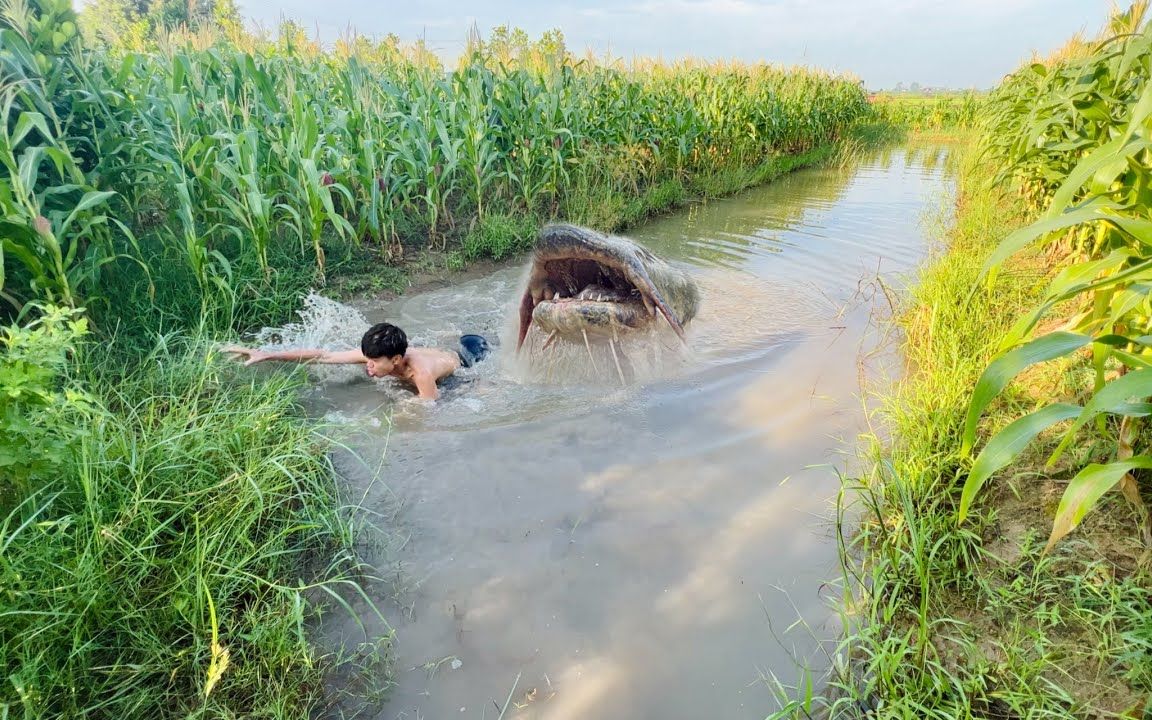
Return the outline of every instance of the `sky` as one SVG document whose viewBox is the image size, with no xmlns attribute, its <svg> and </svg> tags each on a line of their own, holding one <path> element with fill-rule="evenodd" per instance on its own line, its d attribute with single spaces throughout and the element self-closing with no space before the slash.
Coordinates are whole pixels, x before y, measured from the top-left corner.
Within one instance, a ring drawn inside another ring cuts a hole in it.
<svg viewBox="0 0 1152 720">
<path fill-rule="evenodd" d="M 423 37 L 445 60 L 454 60 L 464 45 L 469 28 L 475 23 L 482 35 L 502 23 L 524 29 L 534 38 L 553 27 L 562 30 L 569 49 L 581 55 L 586 49 L 627 59 L 635 55 L 671 59 L 686 56 L 805 65 L 854 74 L 870 89 L 893 88 L 897 83 L 956 88 L 990 88 L 1031 56 L 1032 50 L 1052 51 L 1079 30 L 1094 34 L 1105 22 L 1113 0 L 629 0 L 577 2 L 562 0 L 497 0 L 493 2 L 364 0 L 238 0 L 242 15 L 272 31 L 282 16 L 298 21 L 328 43 L 352 28 L 364 35 L 377 36 L 393 33 L 408 41 Z"/>
</svg>

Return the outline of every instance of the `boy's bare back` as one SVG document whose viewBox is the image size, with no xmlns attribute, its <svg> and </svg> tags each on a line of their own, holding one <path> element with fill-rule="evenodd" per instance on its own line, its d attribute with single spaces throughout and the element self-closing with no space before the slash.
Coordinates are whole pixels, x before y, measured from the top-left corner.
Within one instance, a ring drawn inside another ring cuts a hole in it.
<svg viewBox="0 0 1152 720">
<path fill-rule="evenodd" d="M 433 348 L 425 348 L 409 347 L 405 353 L 406 371 L 401 377 L 413 383 L 422 397 L 437 397 L 436 383 L 443 378 L 451 375 L 461 367 L 460 357 L 455 353 Z"/>
</svg>

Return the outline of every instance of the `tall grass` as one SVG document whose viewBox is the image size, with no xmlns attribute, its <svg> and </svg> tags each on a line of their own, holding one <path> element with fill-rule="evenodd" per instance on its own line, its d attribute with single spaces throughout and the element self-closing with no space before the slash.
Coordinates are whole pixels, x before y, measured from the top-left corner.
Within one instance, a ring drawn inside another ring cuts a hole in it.
<svg viewBox="0 0 1152 720">
<path fill-rule="evenodd" d="M 294 378 L 255 379 L 193 344 L 160 342 L 135 371 L 109 370 L 98 356 L 77 365 L 75 352 L 95 354 L 100 348 L 83 346 L 83 326 L 52 310 L 33 325 L 5 330 L 0 357 L 6 439 L 0 458 L 5 477 L 21 480 L 0 488 L 0 633 L 0 717 L 303 717 L 323 702 L 322 679 L 332 663 L 309 642 L 308 622 L 326 598 L 334 601 L 357 591 L 360 568 L 351 551 L 353 527 L 343 513 L 326 452 L 328 444 L 294 403 Z"/>
<path fill-rule="evenodd" d="M 166 304 L 171 286 L 154 282 L 155 272 L 181 270 L 181 293 L 192 293 L 204 307 L 230 299 L 242 283 L 271 283 L 276 273 L 309 265 L 315 282 L 325 281 L 333 251 L 361 246 L 389 262 L 413 247 L 445 248 L 485 225 L 489 217 L 563 217 L 578 222 L 593 220 L 588 210 L 602 197 L 636 198 L 663 184 L 760 165 L 767 157 L 804 152 L 835 138 L 868 108 L 860 83 L 816 71 L 755 65 L 682 63 L 614 66 L 573 58 L 561 46 L 523 58 L 496 57 L 480 42 L 450 71 L 420 48 L 354 38 L 325 53 L 287 26 L 276 41 L 240 35 L 174 34 L 147 51 L 90 51 L 74 36 L 61 43 L 37 33 L 39 17 L 57 25 L 75 20 L 65 0 L 7 0 L 0 63 L 10 78 L 5 106 L 8 134 L 0 155 L 9 168 L 0 197 L 15 243 L 5 251 L 3 289 L 10 311 L 33 299 L 93 305 L 133 284 L 150 303 Z M 295 258 L 296 266 L 277 268 L 276 259 Z"/>
</svg>

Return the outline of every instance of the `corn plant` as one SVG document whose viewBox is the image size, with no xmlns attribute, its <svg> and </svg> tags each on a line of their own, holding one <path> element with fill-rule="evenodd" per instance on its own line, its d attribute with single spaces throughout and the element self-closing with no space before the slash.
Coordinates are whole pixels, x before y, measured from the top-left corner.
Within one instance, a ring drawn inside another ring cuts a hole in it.
<svg viewBox="0 0 1152 720">
<path fill-rule="evenodd" d="M 573 60 L 551 36 L 521 53 L 478 46 L 456 70 L 447 72 L 424 46 L 353 38 L 327 54 L 289 23 L 275 42 L 233 33 L 172 33 L 144 51 L 136 38 L 126 47 L 86 51 L 68 37 L 71 8 L 43 9 L 61 0 L 39 0 L 35 8 L 10 0 L 12 20 L 3 29 L 0 68 L 15 80 L 9 104 L 7 178 L 0 178 L 13 239 L 5 247 L 6 297 L 16 309 L 29 299 L 76 300 L 97 292 L 101 266 L 128 256 L 145 268 L 174 263 L 185 266 L 205 304 L 226 298 L 240 268 L 256 267 L 260 276 L 243 282 L 272 282 L 274 258 L 295 257 L 314 264 L 321 281 L 327 272 L 326 250 L 335 242 L 369 244 L 393 260 L 418 233 L 440 249 L 490 215 L 547 218 L 597 197 L 624 203 L 660 183 L 757 164 L 770 155 L 800 151 L 830 140 L 868 109 L 859 83 L 821 73 L 764 66 L 638 63 L 628 67 Z"/>
<path fill-rule="evenodd" d="M 78 305 L 97 282 L 103 267 L 121 257 L 121 247 L 135 248 L 135 237 L 124 224 L 102 212 L 116 193 L 98 188 L 89 183 L 71 146 L 53 100 L 76 76 L 63 59 L 76 47 L 75 18 L 68 3 L 46 3 L 37 14 L 24 2 L 9 2 L 4 6 L 3 25 L 0 29 L 0 72 L 11 81 L 0 94 L 0 165 L 5 170 L 0 182 L 0 208 L 3 237 L 0 241 L 0 295 L 18 312 L 29 299 L 40 299 L 67 305 Z"/>
<path fill-rule="evenodd" d="M 1120 25 L 1142 27 L 1139 32 L 1107 36 L 1077 56 L 1065 57 L 1050 65 L 1032 64 L 1008 79 L 992 98 L 984 151 L 1005 166 L 999 179 L 1017 178 L 1024 193 L 1041 211 L 1038 220 L 1005 238 L 989 258 L 985 270 L 992 270 L 1013 254 L 1042 240 L 1053 242 L 1066 259 L 1038 305 L 1015 325 L 1001 344 L 1001 351 L 979 379 L 968 411 L 963 438 L 963 453 L 972 452 L 980 415 L 1011 379 L 1032 364 L 1062 358 L 1090 347 L 1096 377 L 1092 394 L 1084 404 L 1054 402 L 1018 419 L 991 437 L 974 461 L 963 490 L 959 518 L 965 518 L 977 493 L 990 476 L 1013 461 L 1040 433 L 1061 422 L 1070 421 L 1047 464 L 1055 464 L 1089 423 L 1112 438 L 1111 460 L 1084 466 L 1069 483 L 1060 503 L 1048 543 L 1049 549 L 1074 528 L 1108 490 L 1118 487 L 1141 512 L 1145 540 L 1152 543 L 1152 525 L 1132 472 L 1152 468 L 1152 456 L 1139 438 L 1144 418 L 1152 413 L 1152 302 L 1148 293 L 1152 285 L 1152 85 L 1152 29 L 1140 21 L 1144 7 L 1135 6 Z M 1066 309 L 1058 329 L 1030 339 L 1033 329 L 1057 308 Z"/>
<path fill-rule="evenodd" d="M 346 218 L 336 212 L 332 193 L 337 193 L 351 204 L 352 198 L 346 187 L 334 181 L 333 176 L 322 167 L 326 164 L 325 140 L 320 133 L 317 107 L 305 97 L 304 93 L 298 91 L 292 94 L 290 103 L 291 133 L 287 135 L 285 156 L 288 162 L 287 184 L 292 196 L 300 203 L 302 220 L 305 232 L 312 245 L 321 279 L 323 281 L 325 268 L 325 254 L 321 243 L 326 223 L 330 223 L 340 236 L 345 237 L 355 232 Z"/>
<path fill-rule="evenodd" d="M 450 106 L 452 124 L 461 130 L 460 161 L 465 179 L 465 189 L 476 208 L 477 218 L 482 219 L 484 214 L 484 198 L 495 180 L 498 157 L 495 141 L 489 122 L 491 116 L 490 103 L 495 77 L 491 70 L 481 64 L 471 63 L 453 76 L 454 90 L 458 101 Z"/>
</svg>

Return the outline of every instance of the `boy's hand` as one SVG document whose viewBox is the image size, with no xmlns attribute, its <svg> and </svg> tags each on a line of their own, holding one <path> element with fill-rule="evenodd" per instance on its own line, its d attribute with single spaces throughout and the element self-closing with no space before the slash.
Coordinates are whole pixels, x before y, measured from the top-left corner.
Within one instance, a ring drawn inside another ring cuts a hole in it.
<svg viewBox="0 0 1152 720">
<path fill-rule="evenodd" d="M 230 353 L 243 356 L 246 358 L 244 365 L 249 366 L 269 359 L 269 354 L 265 352 L 250 348 L 246 348 L 237 346 L 222 347 L 222 352 Z"/>
</svg>

